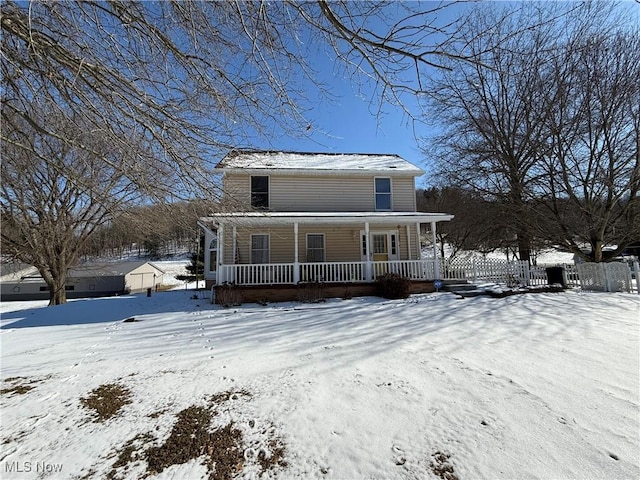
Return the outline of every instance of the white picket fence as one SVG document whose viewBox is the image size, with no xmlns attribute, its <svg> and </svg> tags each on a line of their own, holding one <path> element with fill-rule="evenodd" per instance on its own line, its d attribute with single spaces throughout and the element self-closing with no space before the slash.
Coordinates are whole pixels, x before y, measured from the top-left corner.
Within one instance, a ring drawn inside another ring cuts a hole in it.
<svg viewBox="0 0 640 480">
<path fill-rule="evenodd" d="M 526 286 L 549 285 L 547 268 L 558 267 L 562 269 L 563 283 L 570 287 L 579 287 L 585 290 L 636 292 L 640 293 L 640 268 L 636 262 L 632 270 L 628 264 L 622 262 L 602 263 L 588 263 L 576 265 L 570 264 L 530 266 L 527 261 L 513 261 L 474 257 L 468 258 L 446 259 L 440 262 L 440 275 L 443 280 L 455 279 L 466 280 L 474 283 L 481 282 L 488 282 L 505 284 L 509 286 Z"/>
<path fill-rule="evenodd" d="M 635 289 L 640 294 L 640 268 L 636 261 L 633 266 L 633 271 L 630 269 L 628 264 L 620 262 L 613 262 L 609 263 L 585 263 L 577 265 L 577 269 L 580 280 L 580 285 L 583 290 L 614 292 L 630 292 Z"/>
</svg>

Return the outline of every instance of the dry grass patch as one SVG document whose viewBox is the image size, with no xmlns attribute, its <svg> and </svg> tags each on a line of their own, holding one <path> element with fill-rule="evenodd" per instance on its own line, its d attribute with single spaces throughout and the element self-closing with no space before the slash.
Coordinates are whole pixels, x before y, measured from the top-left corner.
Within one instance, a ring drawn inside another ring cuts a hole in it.
<svg viewBox="0 0 640 480">
<path fill-rule="evenodd" d="M 22 395 L 35 388 L 34 386 L 30 385 L 17 385 L 9 387 L 0 389 L 0 394 L 5 395 Z"/>
<path fill-rule="evenodd" d="M 10 386 L 4 387 L 0 389 L 0 395 L 7 395 L 11 396 L 18 395 L 22 395 L 34 389 L 36 387 L 34 385 L 43 381 L 51 377 L 49 376 L 40 379 L 36 378 L 22 377 L 16 376 L 14 377 L 7 377 L 4 381 L 5 384 L 11 384 Z"/>
<path fill-rule="evenodd" d="M 209 402 L 212 407 L 220 406 L 222 404 L 231 400 L 236 400 L 243 397 L 251 398 L 251 394 L 247 391 L 243 389 L 239 390 L 229 390 L 211 395 Z"/>
<path fill-rule="evenodd" d="M 105 476 L 109 480 L 113 480 L 118 478 L 117 473 L 117 468 L 126 467 L 131 463 L 140 460 L 139 455 L 139 450 L 142 445 L 153 440 L 153 436 L 147 433 L 145 434 L 139 434 L 127 442 L 118 453 L 118 456 L 115 463 L 112 466 L 112 470 Z"/>
<path fill-rule="evenodd" d="M 435 475 L 443 480 L 459 480 L 458 476 L 455 474 L 453 466 L 449 462 L 450 454 L 443 453 L 438 451 L 432 455 L 433 459 L 430 464 L 431 470 Z"/>
<path fill-rule="evenodd" d="M 268 443 L 269 451 L 269 455 L 266 454 L 264 449 L 260 451 L 257 457 L 257 462 L 260 466 L 261 472 L 263 474 L 272 469 L 279 466 L 284 468 L 288 466 L 288 462 L 285 460 L 286 450 L 278 438 L 271 438 Z"/>
<path fill-rule="evenodd" d="M 241 431 L 233 427 L 232 422 L 211 432 L 209 430 L 213 413 L 207 408 L 200 406 L 190 406 L 177 414 L 177 419 L 168 438 L 162 445 L 149 448 L 146 453 L 146 458 L 148 465 L 148 474 L 158 474 L 171 465 L 183 464 L 193 459 L 206 455 L 205 465 L 208 467 L 209 479 L 214 480 L 231 478 L 242 469 L 244 460 L 242 446 L 243 436 Z"/>
<path fill-rule="evenodd" d="M 242 471 L 244 463 L 243 448 L 243 435 L 241 431 L 233 427 L 232 422 L 216 430 L 211 434 L 210 441 L 207 447 L 208 459 L 206 463 L 208 468 L 209 476 L 209 480 L 223 480 L 231 478 Z"/>
<path fill-rule="evenodd" d="M 91 391 L 89 395 L 80 399 L 81 405 L 88 409 L 93 410 L 94 414 L 94 421 L 98 422 L 102 422 L 116 416 L 124 406 L 131 403 L 131 392 L 126 386 L 114 383 L 112 384 L 104 384 Z"/>
<path fill-rule="evenodd" d="M 110 456 L 116 458 L 111 470 L 107 475 L 107 479 L 128 478 L 132 475 L 131 465 L 138 462 L 146 462 L 146 471 L 138 477 L 143 478 L 160 473 L 173 465 L 180 465 L 202 456 L 202 465 L 207 467 L 209 480 L 230 479 L 243 472 L 244 468 L 257 468 L 260 476 L 277 467 L 287 467 L 285 447 L 274 433 L 275 427 L 262 429 L 263 440 L 252 443 L 252 449 L 247 444 L 242 429 L 237 427 L 233 420 L 216 428 L 212 423 L 221 408 L 229 409 L 228 413 L 234 418 L 234 410 L 242 408 L 241 404 L 228 403 L 243 398 L 252 398 L 251 392 L 243 390 L 229 390 L 210 395 L 205 405 L 192 405 L 177 413 L 176 418 L 168 437 L 162 444 L 158 444 L 151 433 L 139 434 Z M 164 409 L 146 416 L 155 419 L 166 413 L 168 409 Z M 246 457 L 247 450 L 258 451 L 257 455 Z M 256 424 L 254 419 L 248 422 L 249 428 L 254 428 Z M 98 393 L 104 393 L 105 385 Z"/>
</svg>

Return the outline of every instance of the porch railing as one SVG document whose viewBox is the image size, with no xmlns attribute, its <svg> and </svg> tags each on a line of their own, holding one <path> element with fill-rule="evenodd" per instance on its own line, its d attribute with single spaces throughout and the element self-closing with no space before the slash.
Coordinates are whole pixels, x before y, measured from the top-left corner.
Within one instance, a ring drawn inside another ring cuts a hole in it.
<svg viewBox="0 0 640 480">
<path fill-rule="evenodd" d="M 299 265 L 300 271 L 300 281 L 318 281 L 334 283 L 355 282 L 363 282 L 367 281 L 366 268 L 366 262 L 315 262 L 311 263 L 302 263 Z"/>
<path fill-rule="evenodd" d="M 373 268 L 373 278 L 375 278 L 386 273 L 395 273 L 413 280 L 435 280 L 435 273 L 434 262 L 431 260 L 406 260 L 403 261 L 372 262 Z"/>
<path fill-rule="evenodd" d="M 233 265 L 221 265 L 222 277 L 224 281 L 241 285 L 260 285 L 283 284 L 294 284 L 294 264 L 235 264 Z"/>
<path fill-rule="evenodd" d="M 379 262 L 371 262 L 369 272 L 367 262 L 324 262 L 302 263 L 297 264 L 298 270 L 296 275 L 296 264 L 291 263 L 281 264 L 244 264 L 224 265 L 220 267 L 220 277 L 222 282 L 229 282 L 241 285 L 256 285 L 293 284 L 301 282 L 319 281 L 329 283 L 345 283 L 368 282 L 374 281 L 376 277 L 388 272 L 392 272 L 416 280 L 434 280 L 434 264 L 432 260 L 425 260 L 414 260 Z"/>
<path fill-rule="evenodd" d="M 372 282 L 380 275 L 387 273 L 396 273 L 413 280 L 436 280 L 434 259 L 416 260 L 357 262 L 336 262 L 264 264 L 237 264 L 220 266 L 218 273 L 220 282 L 229 282 L 241 285 L 271 285 L 318 281 L 328 283 L 343 283 Z M 529 266 L 527 262 L 493 259 L 474 258 L 439 261 L 439 280 L 467 280 L 473 282 L 489 282 L 504 283 L 508 285 L 547 285 L 548 280 L 545 266 Z M 609 283 L 615 282 L 624 286 L 619 289 L 630 291 L 634 289 L 640 294 L 640 267 L 636 263 L 634 272 L 625 270 L 622 281 L 612 274 Z M 580 273 L 575 265 L 563 264 L 567 285 L 574 287 L 590 288 L 589 281 L 595 285 L 596 281 L 587 279 L 584 272 Z M 607 267 L 599 264 L 598 269 Z"/>
</svg>

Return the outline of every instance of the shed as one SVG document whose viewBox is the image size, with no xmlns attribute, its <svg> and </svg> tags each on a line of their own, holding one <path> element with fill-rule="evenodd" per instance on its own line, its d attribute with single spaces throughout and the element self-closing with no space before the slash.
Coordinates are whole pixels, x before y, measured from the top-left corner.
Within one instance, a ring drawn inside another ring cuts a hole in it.
<svg viewBox="0 0 640 480">
<path fill-rule="evenodd" d="M 127 261 L 122 262 L 82 264 L 69 270 L 66 287 L 67 298 L 75 298 L 96 297 L 141 292 L 149 288 L 153 288 L 162 283 L 164 271 L 152 263 L 144 261 Z M 0 279 L 0 297 L 1 301 L 47 299 L 49 295 L 48 287 L 38 272 L 36 268 L 25 264 L 14 263 L 12 264 L 3 264 Z"/>
</svg>

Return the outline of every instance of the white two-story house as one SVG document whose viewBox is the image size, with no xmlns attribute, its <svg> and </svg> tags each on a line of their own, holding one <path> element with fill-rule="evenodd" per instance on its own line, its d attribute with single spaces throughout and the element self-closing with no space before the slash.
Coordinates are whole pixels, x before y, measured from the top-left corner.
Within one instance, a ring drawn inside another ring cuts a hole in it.
<svg viewBox="0 0 640 480">
<path fill-rule="evenodd" d="M 425 292 L 433 288 L 432 281 L 439 277 L 437 261 L 421 259 L 420 234 L 422 224 L 427 224 L 435 240 L 436 222 L 451 220 L 452 214 L 416 212 L 415 179 L 423 174 L 422 170 L 396 155 L 311 153 L 264 151 L 236 151 L 227 155 L 215 168 L 222 173 L 223 211 L 199 219 L 205 235 L 205 277 L 208 286 L 230 283 L 247 287 L 247 291 L 268 297 L 277 290 L 279 299 L 287 298 L 287 285 L 293 293 L 300 282 L 320 281 L 329 286 L 349 286 L 352 292 L 366 294 L 377 276 L 386 272 L 396 272 L 424 285 Z"/>
</svg>

